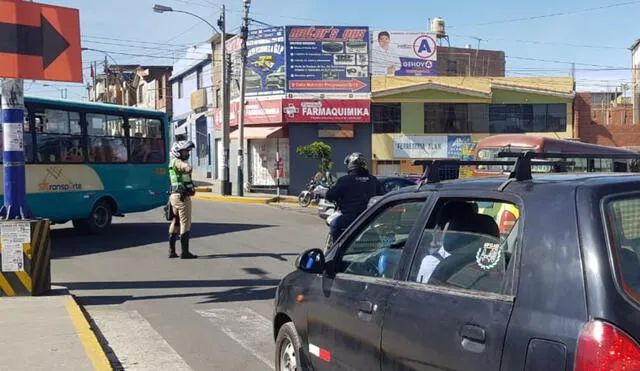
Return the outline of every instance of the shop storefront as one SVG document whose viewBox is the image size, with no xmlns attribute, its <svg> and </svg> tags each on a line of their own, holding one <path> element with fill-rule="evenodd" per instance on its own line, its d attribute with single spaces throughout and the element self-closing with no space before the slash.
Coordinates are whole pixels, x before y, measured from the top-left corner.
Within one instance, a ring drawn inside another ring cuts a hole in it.
<svg viewBox="0 0 640 371">
<path fill-rule="evenodd" d="M 283 104 L 283 117 L 289 131 L 289 153 L 291 154 L 290 167 L 297 170 L 291 174 L 289 191 L 293 193 L 299 192 L 318 170 L 317 160 L 308 159 L 297 154 L 296 149 L 300 146 L 307 145 L 317 141 L 323 142 L 332 147 L 333 174 L 340 177 L 346 170 L 343 164 L 344 157 L 352 152 L 360 152 L 367 158 L 371 158 L 370 99 L 284 99 Z"/>
<path fill-rule="evenodd" d="M 397 78 L 396 77 L 372 77 L 372 103 L 371 110 L 373 133 L 372 143 L 374 172 L 379 175 L 420 173 L 421 167 L 410 166 L 413 160 L 443 158 L 461 158 L 472 151 L 476 142 L 490 135 L 509 133 L 531 134 L 571 139 L 573 132 L 572 112 L 574 91 L 572 78 L 550 78 L 414 77 Z"/>
</svg>

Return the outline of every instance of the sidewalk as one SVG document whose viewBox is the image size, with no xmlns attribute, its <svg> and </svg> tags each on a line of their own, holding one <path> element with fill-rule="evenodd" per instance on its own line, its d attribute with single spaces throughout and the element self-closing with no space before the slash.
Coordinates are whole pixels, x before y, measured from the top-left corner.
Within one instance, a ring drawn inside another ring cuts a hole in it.
<svg viewBox="0 0 640 371">
<path fill-rule="evenodd" d="M 56 287 L 50 296 L 32 297 L 0 297 L 0 343 L 3 347 L 0 351 L 0 370 L 24 371 L 43 370 L 112 370 L 106 355 L 78 304 L 65 288 Z"/>
<path fill-rule="evenodd" d="M 255 193 L 246 192 L 243 197 L 237 196 L 223 196 L 218 192 L 210 187 L 196 187 L 196 194 L 193 198 L 216 201 L 220 201 L 241 203 L 262 204 L 274 204 L 278 203 L 297 204 L 298 200 L 296 196 L 287 195 L 283 195 L 278 198 L 275 194 Z"/>
</svg>

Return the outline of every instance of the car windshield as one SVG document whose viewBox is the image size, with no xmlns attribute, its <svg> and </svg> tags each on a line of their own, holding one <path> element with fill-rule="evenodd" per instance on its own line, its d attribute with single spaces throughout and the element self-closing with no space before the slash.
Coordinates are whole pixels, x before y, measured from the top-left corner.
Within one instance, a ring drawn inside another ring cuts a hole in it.
<svg viewBox="0 0 640 371">
<path fill-rule="evenodd" d="M 622 280 L 622 286 L 625 291 L 638 302 L 640 302 L 640 195 L 636 194 L 629 196 L 621 197 L 608 201 L 605 206 L 609 240 L 614 253 L 615 261 L 613 265 L 618 277 Z"/>
</svg>

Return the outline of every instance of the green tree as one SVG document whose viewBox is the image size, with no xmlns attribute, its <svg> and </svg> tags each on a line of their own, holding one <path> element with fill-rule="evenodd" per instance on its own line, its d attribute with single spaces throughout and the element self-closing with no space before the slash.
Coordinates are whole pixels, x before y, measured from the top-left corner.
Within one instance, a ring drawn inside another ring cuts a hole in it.
<svg viewBox="0 0 640 371">
<path fill-rule="evenodd" d="M 331 170 L 333 163 L 331 160 L 331 146 L 323 142 L 316 141 L 308 145 L 302 145 L 297 147 L 296 152 L 301 156 L 313 159 L 319 160 L 319 169 L 324 173 Z"/>
</svg>

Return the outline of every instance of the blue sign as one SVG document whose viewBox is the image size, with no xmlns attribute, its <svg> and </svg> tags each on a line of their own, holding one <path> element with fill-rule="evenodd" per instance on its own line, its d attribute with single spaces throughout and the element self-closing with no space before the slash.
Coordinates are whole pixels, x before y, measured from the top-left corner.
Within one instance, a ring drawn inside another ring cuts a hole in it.
<svg viewBox="0 0 640 371">
<path fill-rule="evenodd" d="M 427 34 L 411 32 L 373 31 L 371 39 L 371 74 L 374 76 L 431 76 L 436 75 L 437 71 L 436 67 L 437 59 L 437 38 L 435 34 Z"/>
<path fill-rule="evenodd" d="M 275 27 L 250 31 L 247 40 L 247 61 L 245 73 L 245 83 L 246 85 L 245 96 L 249 97 L 279 95 L 284 95 L 286 86 L 286 72 L 284 54 L 284 28 L 280 27 Z M 240 49 L 231 51 L 232 65 L 231 79 L 239 82 L 241 61 L 240 56 Z M 233 99 L 239 96 L 238 86 L 232 82 L 231 98 Z"/>
<path fill-rule="evenodd" d="M 455 158 L 459 159 L 462 158 L 463 150 L 467 145 L 471 143 L 471 136 L 448 136 L 448 140 L 447 155 L 448 158 Z"/>
<path fill-rule="evenodd" d="M 286 26 L 286 36 L 287 91 L 301 93 L 370 93 L 369 66 L 369 27 L 343 26 Z"/>
</svg>

